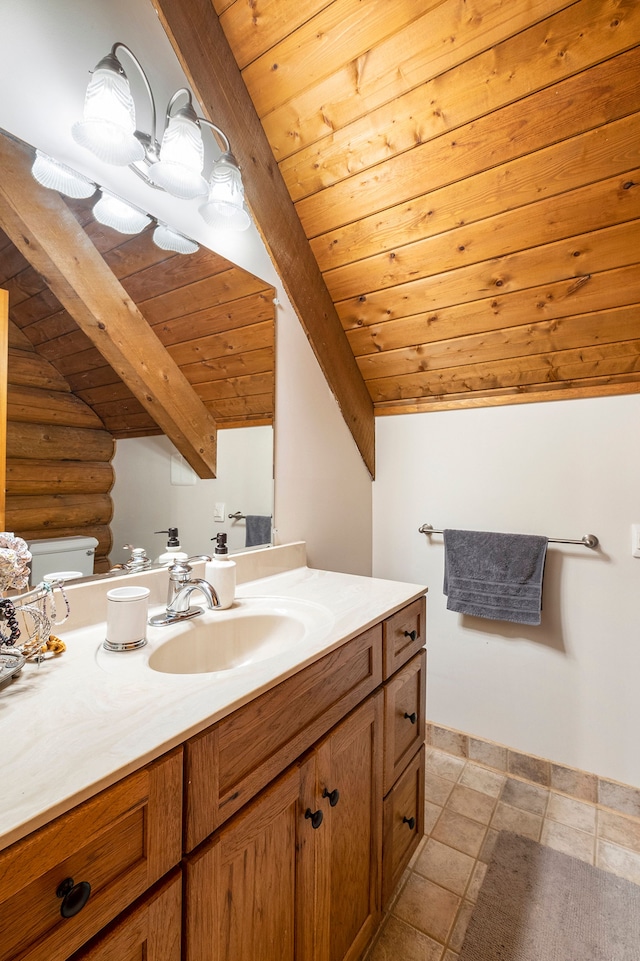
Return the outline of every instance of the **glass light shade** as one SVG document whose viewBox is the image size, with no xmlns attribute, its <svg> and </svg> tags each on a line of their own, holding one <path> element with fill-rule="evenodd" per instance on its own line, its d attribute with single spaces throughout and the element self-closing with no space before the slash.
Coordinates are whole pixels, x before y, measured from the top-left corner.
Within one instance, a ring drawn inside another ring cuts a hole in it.
<svg viewBox="0 0 640 961">
<path fill-rule="evenodd" d="M 118 60 L 111 55 L 102 60 L 94 71 L 85 96 L 84 119 L 75 123 L 71 131 L 75 141 L 92 152 L 100 159 L 108 163 L 125 166 L 145 158 L 144 148 L 134 135 L 136 127 L 134 104 L 126 74 L 117 70 Z"/>
<path fill-rule="evenodd" d="M 169 227 L 159 223 L 153 234 L 154 243 L 160 248 L 166 250 L 182 254 L 189 254 L 197 252 L 199 248 L 198 244 Z"/>
<path fill-rule="evenodd" d="M 148 171 L 148 176 L 151 182 L 162 188 L 172 195 L 182 199 L 190 199 L 207 194 L 207 183 L 201 175 L 204 161 L 204 151 L 200 129 L 183 109 L 170 118 L 163 136 L 159 161 L 151 165 Z"/>
<path fill-rule="evenodd" d="M 151 221 L 150 217 L 113 195 L 103 192 L 100 198 L 94 206 L 93 212 L 97 221 L 118 231 L 125 234 L 136 234 L 142 231 Z"/>
<path fill-rule="evenodd" d="M 214 227 L 224 227 L 228 229 L 241 230 L 247 229 L 250 223 L 250 217 L 244 205 L 244 190 L 240 172 L 234 157 L 229 153 L 223 153 L 218 160 L 214 163 L 209 184 L 209 192 L 207 202 L 199 207 L 199 211 L 205 222 Z"/>
<path fill-rule="evenodd" d="M 36 154 L 32 170 L 33 177 L 42 185 L 50 189 L 56 190 L 65 195 L 74 198 L 86 198 L 92 196 L 96 189 L 94 184 L 86 178 L 71 168 L 36 149 Z"/>
</svg>

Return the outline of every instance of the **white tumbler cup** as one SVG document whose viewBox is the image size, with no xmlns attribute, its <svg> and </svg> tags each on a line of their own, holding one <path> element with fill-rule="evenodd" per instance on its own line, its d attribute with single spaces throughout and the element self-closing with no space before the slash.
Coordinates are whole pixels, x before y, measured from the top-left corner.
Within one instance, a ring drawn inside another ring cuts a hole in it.
<svg viewBox="0 0 640 961">
<path fill-rule="evenodd" d="M 130 586 L 111 589 L 107 593 L 107 612 L 105 648 L 111 651 L 131 651 L 146 645 L 146 633 L 148 610 L 149 589 L 145 587 Z"/>
</svg>

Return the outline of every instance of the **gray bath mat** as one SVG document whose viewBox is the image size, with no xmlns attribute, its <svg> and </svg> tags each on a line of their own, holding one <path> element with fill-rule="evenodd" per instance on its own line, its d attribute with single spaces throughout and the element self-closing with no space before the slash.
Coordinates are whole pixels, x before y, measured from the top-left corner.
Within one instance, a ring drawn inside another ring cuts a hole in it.
<svg viewBox="0 0 640 961">
<path fill-rule="evenodd" d="M 458 961 L 637 961 L 640 957 L 640 886 L 525 838 L 506 832 L 500 832 L 465 938 Z"/>
</svg>

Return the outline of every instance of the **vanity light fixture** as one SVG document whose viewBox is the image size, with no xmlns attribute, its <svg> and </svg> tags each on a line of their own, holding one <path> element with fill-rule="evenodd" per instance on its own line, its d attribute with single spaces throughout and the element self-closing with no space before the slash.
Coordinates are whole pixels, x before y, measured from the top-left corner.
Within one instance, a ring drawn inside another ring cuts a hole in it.
<svg viewBox="0 0 640 961">
<path fill-rule="evenodd" d="M 251 221 L 244 203 L 244 190 L 239 168 L 230 148 L 229 140 L 221 129 L 211 122 L 197 115 L 193 105 L 191 91 L 181 87 L 170 99 L 166 111 L 161 143 L 156 139 L 156 107 L 149 81 L 139 61 L 125 44 L 116 41 L 109 53 L 96 66 L 86 92 L 83 120 L 75 123 L 71 130 L 74 140 L 105 162 L 129 167 L 149 185 L 161 189 L 180 199 L 209 198 L 199 209 L 206 222 L 236 230 L 246 229 Z M 140 73 L 151 105 L 151 133 L 145 133 L 136 128 L 135 106 L 126 74 L 117 55 L 118 51 L 124 51 Z M 209 184 L 203 176 L 204 154 L 202 135 L 203 125 L 212 131 L 220 156 L 213 162 Z M 176 104 L 183 99 L 187 102 L 176 110 Z"/>
<path fill-rule="evenodd" d="M 93 195 L 96 188 L 94 183 L 64 164 L 58 161 L 37 149 L 32 170 L 33 176 L 40 184 L 50 189 L 56 190 L 72 198 L 87 198 Z"/>
</svg>

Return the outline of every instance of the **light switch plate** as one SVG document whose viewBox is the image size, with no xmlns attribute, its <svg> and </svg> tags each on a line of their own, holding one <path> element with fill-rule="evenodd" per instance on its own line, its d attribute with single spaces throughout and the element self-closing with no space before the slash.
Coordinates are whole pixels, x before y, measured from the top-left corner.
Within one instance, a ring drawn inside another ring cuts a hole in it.
<svg viewBox="0 0 640 961">
<path fill-rule="evenodd" d="M 636 557 L 640 557 L 640 524 L 634 524 L 631 526 L 632 536 L 632 556 Z"/>
<path fill-rule="evenodd" d="M 213 517 L 215 522 L 223 522 L 224 518 L 225 504 L 219 502 L 215 504 Z"/>
</svg>

